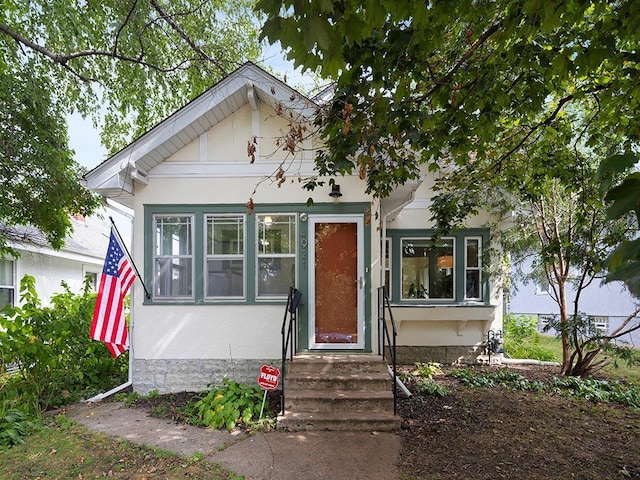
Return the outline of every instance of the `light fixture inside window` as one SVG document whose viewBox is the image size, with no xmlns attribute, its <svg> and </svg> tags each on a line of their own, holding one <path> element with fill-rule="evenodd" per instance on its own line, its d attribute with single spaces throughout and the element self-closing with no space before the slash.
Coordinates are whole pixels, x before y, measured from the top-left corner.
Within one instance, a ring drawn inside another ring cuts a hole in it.
<svg viewBox="0 0 640 480">
<path fill-rule="evenodd" d="M 265 217 L 264 218 L 264 222 L 266 227 L 270 227 L 271 226 L 273 222 L 272 217 L 268 216 L 267 216 Z"/>
</svg>

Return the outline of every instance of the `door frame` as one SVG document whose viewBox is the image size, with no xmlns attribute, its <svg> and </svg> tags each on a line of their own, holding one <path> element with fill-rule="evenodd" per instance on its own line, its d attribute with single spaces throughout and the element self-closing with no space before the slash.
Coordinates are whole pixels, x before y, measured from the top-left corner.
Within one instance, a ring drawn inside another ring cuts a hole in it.
<svg viewBox="0 0 640 480">
<path fill-rule="evenodd" d="M 365 349 L 366 296 L 367 280 L 365 273 L 365 231 L 364 218 L 362 214 L 317 214 L 308 216 L 308 293 L 308 346 L 310 350 L 361 350 Z M 354 281 L 358 283 L 357 296 L 357 327 L 358 341 L 354 343 L 316 343 L 315 338 L 315 225 L 321 223 L 356 223 L 357 247 L 357 277 Z"/>
</svg>

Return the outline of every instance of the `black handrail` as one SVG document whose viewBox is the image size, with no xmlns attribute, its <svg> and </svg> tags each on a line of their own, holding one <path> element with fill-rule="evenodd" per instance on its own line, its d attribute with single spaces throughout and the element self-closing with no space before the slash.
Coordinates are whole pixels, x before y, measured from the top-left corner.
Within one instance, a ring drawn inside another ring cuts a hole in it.
<svg viewBox="0 0 640 480">
<path fill-rule="evenodd" d="M 296 326 L 297 316 L 297 310 L 301 297 L 301 292 L 294 287 L 290 287 L 281 330 L 282 342 L 282 358 L 281 381 L 281 413 L 285 414 L 285 395 L 286 361 L 290 346 L 290 359 L 292 362 L 295 351 L 296 338 L 297 330 Z"/>
<path fill-rule="evenodd" d="M 397 399 L 398 395 L 397 388 L 397 360 L 396 353 L 397 331 L 396 325 L 394 321 L 389 299 L 387 293 L 386 288 L 383 286 L 378 288 L 378 313 L 379 331 L 378 354 L 382 354 L 383 359 L 387 358 L 385 345 L 389 345 L 389 353 L 392 363 L 393 390 L 394 404 L 394 415 L 397 414 Z M 391 334 L 389 331 L 389 327 L 386 320 L 385 313 L 387 310 L 389 314 L 389 322 L 391 325 Z"/>
</svg>

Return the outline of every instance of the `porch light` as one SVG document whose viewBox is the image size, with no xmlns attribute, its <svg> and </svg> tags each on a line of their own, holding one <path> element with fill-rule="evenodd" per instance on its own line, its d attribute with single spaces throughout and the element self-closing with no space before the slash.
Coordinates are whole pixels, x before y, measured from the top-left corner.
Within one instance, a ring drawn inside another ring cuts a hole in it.
<svg viewBox="0 0 640 480">
<path fill-rule="evenodd" d="M 340 191 L 340 185 L 336 184 L 333 184 L 332 186 L 332 190 L 329 194 L 329 196 L 334 197 L 332 198 L 336 199 L 342 196 L 341 192 Z"/>
</svg>

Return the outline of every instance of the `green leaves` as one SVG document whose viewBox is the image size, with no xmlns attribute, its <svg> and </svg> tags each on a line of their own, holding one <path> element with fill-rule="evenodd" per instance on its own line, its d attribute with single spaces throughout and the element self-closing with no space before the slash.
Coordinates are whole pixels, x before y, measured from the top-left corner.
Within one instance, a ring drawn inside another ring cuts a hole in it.
<svg viewBox="0 0 640 480">
<path fill-rule="evenodd" d="M 256 59 L 260 48 L 251 2 L 247 0 L 202 2 L 189 0 L 138 2 L 107 0 L 96 2 L 70 2 L 66 0 L 36 0 L 28 3 L 0 0 L 0 129 L 3 133 L 0 145 L 0 181 L 4 187 L 0 202 L 0 220 L 7 225 L 33 225 L 42 230 L 54 248 L 60 248 L 70 228 L 69 214 L 90 214 L 101 202 L 80 185 L 84 171 L 75 161 L 69 147 L 65 118 L 73 112 L 103 120 L 102 142 L 112 153 L 202 92 L 246 60 Z M 8 251 L 6 236 L 0 231 L 0 257 Z"/>
<path fill-rule="evenodd" d="M 225 378 L 221 387 L 213 388 L 202 398 L 188 406 L 187 410 L 194 413 L 193 421 L 214 429 L 223 428 L 233 430 L 239 424 L 247 425 L 256 420 L 260 413 L 263 398 L 262 391 L 257 385 L 244 385 Z"/>
<path fill-rule="evenodd" d="M 26 276 L 21 281 L 21 306 L 6 309 L 0 317 L 0 364 L 15 363 L 20 367 L 19 373 L 9 378 L 0 391 L 0 401 L 9 400 L 12 405 L 23 404 L 35 415 L 54 406 L 62 406 L 111 388 L 126 381 L 128 368 L 128 355 L 123 355 L 114 360 L 104 345 L 89 338 L 90 325 L 95 304 L 95 294 L 91 293 L 88 284 L 82 294 L 75 294 L 66 289 L 52 298 L 53 307 L 42 307 L 36 293 L 34 277 Z"/>
</svg>

